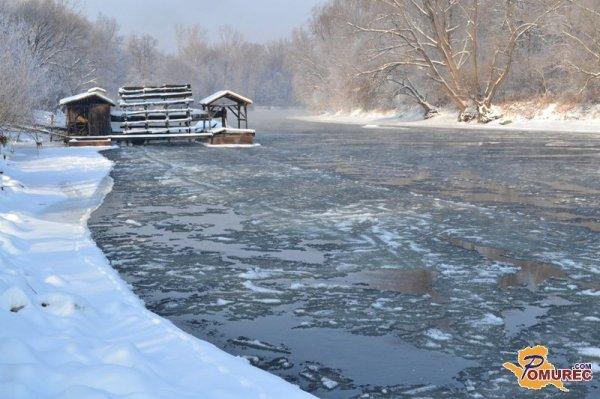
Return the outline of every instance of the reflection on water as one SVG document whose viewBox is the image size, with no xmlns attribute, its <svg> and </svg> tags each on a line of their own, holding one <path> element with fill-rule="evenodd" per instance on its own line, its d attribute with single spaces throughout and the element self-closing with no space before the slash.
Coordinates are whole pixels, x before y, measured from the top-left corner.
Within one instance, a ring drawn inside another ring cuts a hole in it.
<svg viewBox="0 0 600 399">
<path fill-rule="evenodd" d="M 493 179 L 486 179 L 470 171 L 460 171 L 456 176 L 451 187 L 445 191 L 445 195 L 452 197 L 461 199 L 472 202 L 482 202 L 531 205 L 544 208 L 560 207 L 560 192 L 554 193 L 547 197 L 543 197 L 533 196 L 523 192 L 523 189 L 509 186 L 505 183 L 501 183 Z"/>
<path fill-rule="evenodd" d="M 508 288 L 518 286 L 525 286 L 530 290 L 534 291 L 541 284 L 552 278 L 557 279 L 563 279 L 566 277 L 566 273 L 556 266 L 551 264 L 533 261 L 511 260 L 512 263 L 521 268 L 517 273 L 507 275 L 500 278 L 499 283 L 502 288 Z"/>
<path fill-rule="evenodd" d="M 509 259 L 505 256 L 508 254 L 508 251 L 500 248 L 497 248 L 480 244 L 466 240 L 452 237 L 444 237 L 444 239 L 453 245 L 460 248 L 471 251 L 475 251 L 484 257 L 490 260 L 497 261 L 504 261 Z"/>
<path fill-rule="evenodd" d="M 545 214 L 553 219 L 584 227 L 594 232 L 600 232 L 600 222 L 598 219 L 586 217 L 581 215 L 567 212 L 553 212 L 545 212 Z"/>
<path fill-rule="evenodd" d="M 89 221 L 93 236 L 111 262 L 151 310 L 165 316 L 185 330 L 325 398 L 413 398 L 458 399 L 519 397 L 524 393 L 498 365 L 515 355 L 525 342 L 540 342 L 550 346 L 562 364 L 592 360 L 578 355 L 577 345 L 598 346 L 600 238 L 597 233 L 581 224 L 600 221 L 600 182 L 597 178 L 597 148 L 587 143 L 597 139 L 584 136 L 570 137 L 559 147 L 545 145 L 566 139 L 558 135 L 510 133 L 402 130 L 369 130 L 345 126 L 319 126 L 270 120 L 259 127 L 261 147 L 243 150 L 215 150 L 193 145 L 132 147 L 110 150 L 107 155 L 115 161 L 113 190 Z M 566 399 L 597 397 L 594 384 L 573 386 Z M 535 397 L 553 398 L 553 391 L 539 391 Z"/>
<path fill-rule="evenodd" d="M 452 237 L 445 237 L 445 239 L 453 245 L 471 251 L 476 251 L 482 256 L 493 261 L 511 264 L 520 268 L 518 272 L 501 276 L 499 280 L 499 285 L 504 289 L 517 286 L 524 286 L 533 291 L 541 284 L 552 278 L 557 279 L 564 279 L 568 275 L 559 267 L 553 264 L 532 260 L 524 260 L 508 257 L 509 251 L 479 244 L 465 240 Z"/>
<path fill-rule="evenodd" d="M 424 269 L 390 269 L 386 268 L 362 272 L 352 273 L 345 277 L 343 280 L 349 283 L 371 289 L 395 292 L 410 295 L 431 295 L 436 301 L 441 299 L 438 293 L 434 291 L 433 286 L 437 277 L 437 273 L 433 271 Z"/>
</svg>

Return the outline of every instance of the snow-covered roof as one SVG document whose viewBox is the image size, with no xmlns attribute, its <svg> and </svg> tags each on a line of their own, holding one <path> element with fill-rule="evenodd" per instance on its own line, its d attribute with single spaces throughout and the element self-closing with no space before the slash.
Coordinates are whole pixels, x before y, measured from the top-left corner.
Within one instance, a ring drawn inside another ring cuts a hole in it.
<svg viewBox="0 0 600 399">
<path fill-rule="evenodd" d="M 92 97 L 96 97 L 114 106 L 116 105 L 113 100 L 106 96 L 106 90 L 101 88 L 95 87 L 83 93 L 61 99 L 59 102 L 59 106 L 63 106 L 67 104 L 83 100 Z"/>
<path fill-rule="evenodd" d="M 235 102 L 244 103 L 248 105 L 253 103 L 252 100 L 229 90 L 222 90 L 211 95 L 201 100 L 200 99 L 200 104 L 205 106 L 213 103 L 218 100 L 222 98 L 227 98 Z"/>
<path fill-rule="evenodd" d="M 100 87 L 93 87 L 88 90 L 88 92 L 98 92 L 104 94 L 108 93 L 107 92 L 106 90 Z"/>
</svg>

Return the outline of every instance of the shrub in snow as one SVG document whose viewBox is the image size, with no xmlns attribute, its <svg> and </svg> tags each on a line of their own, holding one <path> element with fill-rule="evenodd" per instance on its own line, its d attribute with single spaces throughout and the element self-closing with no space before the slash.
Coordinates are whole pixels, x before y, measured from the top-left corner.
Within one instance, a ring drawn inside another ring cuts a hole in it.
<svg viewBox="0 0 600 399">
<path fill-rule="evenodd" d="M 22 289 L 16 286 L 14 286 L 5 290 L 0 297 L 0 309 L 13 312 L 17 312 L 29 305 L 31 303 L 27 295 L 23 291 Z"/>
<path fill-rule="evenodd" d="M 64 317 L 68 316 L 72 314 L 76 311 L 84 310 L 83 299 L 75 298 L 74 296 L 61 293 L 53 293 L 48 295 L 44 296 L 41 302 L 41 306 L 47 309 L 47 311 L 57 316 Z"/>
</svg>

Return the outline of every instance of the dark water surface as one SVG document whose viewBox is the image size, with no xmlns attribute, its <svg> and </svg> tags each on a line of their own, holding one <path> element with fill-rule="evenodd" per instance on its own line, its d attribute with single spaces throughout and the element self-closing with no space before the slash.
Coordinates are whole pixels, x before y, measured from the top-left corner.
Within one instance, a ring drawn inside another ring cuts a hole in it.
<svg viewBox="0 0 600 399">
<path fill-rule="evenodd" d="M 268 117 L 261 111 L 253 113 L 261 147 L 246 149 L 219 149 L 193 145 L 125 147 L 105 152 L 114 162 L 114 188 L 89 222 L 94 238 L 115 267 L 151 309 L 187 331 L 284 378 L 323 398 L 371 397 L 376 398 L 565 398 L 600 397 L 597 380 L 590 384 L 566 384 L 572 392 L 565 394 L 551 387 L 535 393 L 522 390 L 501 363 L 516 360 L 516 350 L 532 344 L 548 345 L 552 362 L 562 368 L 581 361 L 600 362 L 589 350 L 600 346 L 600 140 L 582 134 L 498 132 L 404 129 L 368 129 L 347 125 L 322 125 Z"/>
</svg>

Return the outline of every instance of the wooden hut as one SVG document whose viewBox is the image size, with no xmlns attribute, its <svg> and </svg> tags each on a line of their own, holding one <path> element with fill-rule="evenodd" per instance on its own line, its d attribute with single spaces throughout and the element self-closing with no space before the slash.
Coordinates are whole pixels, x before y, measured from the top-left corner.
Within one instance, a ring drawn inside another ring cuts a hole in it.
<svg viewBox="0 0 600 399">
<path fill-rule="evenodd" d="M 107 136 L 112 134 L 110 108 L 116 104 L 106 94 L 104 89 L 96 87 L 91 89 L 86 92 L 62 99 L 59 104 L 66 114 L 66 121 L 67 134 L 71 136 Z"/>
<path fill-rule="evenodd" d="M 201 100 L 200 103 L 207 115 L 207 119 L 221 118 L 223 128 L 229 128 L 227 117 L 229 111 L 237 118 L 237 129 L 248 128 L 247 107 L 252 104 L 252 100 L 238 94 L 229 90 L 222 90 L 211 95 Z M 243 121 L 244 126 L 241 125 Z"/>
</svg>

